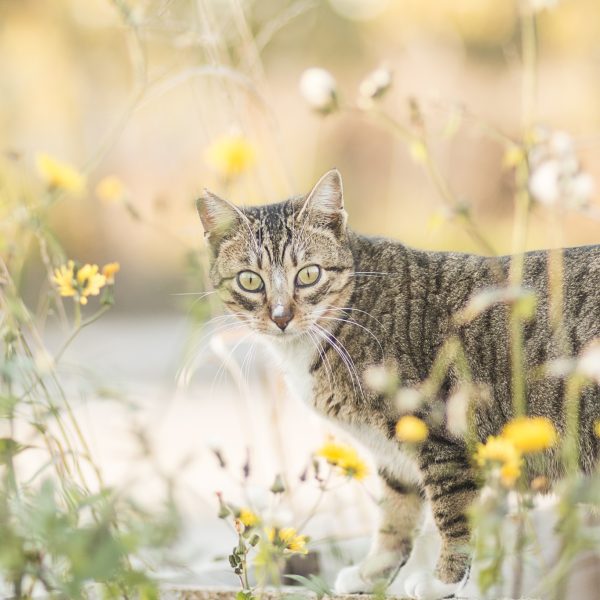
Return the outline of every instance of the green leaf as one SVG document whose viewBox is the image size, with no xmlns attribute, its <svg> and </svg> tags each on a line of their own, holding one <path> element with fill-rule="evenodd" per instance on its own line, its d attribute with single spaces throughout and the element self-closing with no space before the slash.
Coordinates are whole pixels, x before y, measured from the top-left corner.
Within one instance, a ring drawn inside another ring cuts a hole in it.
<svg viewBox="0 0 600 600">
<path fill-rule="evenodd" d="M 294 575 L 286 574 L 283 576 L 297 582 L 310 591 L 314 592 L 319 600 L 325 596 L 330 596 L 334 594 L 324 579 L 311 573 L 308 578 L 300 575 Z"/>
</svg>

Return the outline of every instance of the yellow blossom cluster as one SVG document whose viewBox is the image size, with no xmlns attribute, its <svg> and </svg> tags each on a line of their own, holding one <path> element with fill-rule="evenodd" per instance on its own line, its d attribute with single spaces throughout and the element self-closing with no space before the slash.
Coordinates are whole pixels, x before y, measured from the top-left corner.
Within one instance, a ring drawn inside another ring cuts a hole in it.
<svg viewBox="0 0 600 600">
<path fill-rule="evenodd" d="M 368 474 L 368 468 L 366 464 L 360 457 L 355 449 L 349 445 L 338 443 L 330 439 L 316 452 L 316 456 L 322 457 L 329 463 L 339 468 L 342 473 L 350 478 L 361 480 Z"/>
<path fill-rule="evenodd" d="M 307 545 L 307 536 L 298 534 L 296 529 L 291 527 L 281 528 L 271 528 L 273 527 L 267 529 L 266 533 L 268 538 L 271 543 L 291 553 L 306 554 L 308 553 Z"/>
<path fill-rule="evenodd" d="M 119 263 L 115 262 L 105 265 L 100 274 L 98 265 L 94 264 L 86 264 L 82 266 L 77 266 L 73 260 L 69 260 L 66 264 L 55 269 L 53 280 L 57 288 L 60 295 L 64 297 L 73 297 L 73 299 L 83 305 L 87 304 L 89 296 L 96 296 L 105 285 L 110 285 L 114 284 L 114 278 L 120 267 Z"/>
<path fill-rule="evenodd" d="M 499 467 L 499 474 L 502 484 L 507 487 L 513 487 L 520 476 L 523 463 L 523 455 L 543 451 L 555 445 L 557 438 L 556 430 L 548 418 L 540 417 L 519 417 L 509 422 L 503 429 L 499 436 L 489 436 L 484 445 L 480 443 L 474 457 L 477 463 L 482 468 Z"/>
<path fill-rule="evenodd" d="M 226 135 L 216 139 L 206 150 L 205 155 L 206 162 L 224 179 L 230 179 L 249 169 L 255 163 L 256 157 L 256 153 L 254 147 L 245 137 L 238 135 Z"/>
<path fill-rule="evenodd" d="M 399 419 L 396 425 L 396 436 L 400 441 L 410 443 L 419 443 L 424 441 L 428 437 L 429 431 L 425 422 L 417 417 L 410 415 L 406 415 Z"/>
</svg>

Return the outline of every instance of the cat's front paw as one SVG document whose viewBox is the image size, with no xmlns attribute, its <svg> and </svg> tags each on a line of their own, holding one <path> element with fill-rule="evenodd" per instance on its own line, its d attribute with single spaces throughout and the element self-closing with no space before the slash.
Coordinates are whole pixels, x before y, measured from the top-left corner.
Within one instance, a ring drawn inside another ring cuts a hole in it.
<svg viewBox="0 0 600 600">
<path fill-rule="evenodd" d="M 433 572 L 425 571 L 418 571 L 408 577 L 405 583 L 405 592 L 410 599 L 419 600 L 441 600 L 445 598 L 450 598 L 459 592 L 465 586 L 466 578 L 459 582 L 448 584 L 436 578 Z"/>
<path fill-rule="evenodd" d="M 361 575 L 361 565 L 353 565 L 342 569 L 337 576 L 334 587 L 337 594 L 345 594 L 368 593 L 372 592 L 376 583 L 366 579 Z"/>
</svg>

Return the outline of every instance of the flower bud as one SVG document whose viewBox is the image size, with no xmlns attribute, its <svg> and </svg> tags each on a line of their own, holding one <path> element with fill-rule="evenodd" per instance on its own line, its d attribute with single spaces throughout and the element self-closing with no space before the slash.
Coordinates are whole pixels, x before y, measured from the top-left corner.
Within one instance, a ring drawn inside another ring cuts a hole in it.
<svg viewBox="0 0 600 600">
<path fill-rule="evenodd" d="M 337 108 L 337 83 L 331 74 L 324 69 L 313 67 L 304 71 L 300 80 L 300 92 L 311 107 L 315 110 L 325 115 L 333 111 Z"/>
<path fill-rule="evenodd" d="M 386 67 L 380 67 L 373 71 L 360 83 L 359 90 L 360 96 L 365 99 L 376 99 L 381 97 L 388 91 L 392 84 L 392 73 L 390 69 Z"/>
</svg>

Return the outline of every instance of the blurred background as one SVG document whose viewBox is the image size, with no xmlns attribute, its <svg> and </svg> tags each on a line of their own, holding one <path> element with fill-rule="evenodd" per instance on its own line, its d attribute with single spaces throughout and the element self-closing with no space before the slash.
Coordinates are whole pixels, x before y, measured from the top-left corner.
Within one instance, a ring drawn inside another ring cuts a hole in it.
<svg viewBox="0 0 600 600">
<path fill-rule="evenodd" d="M 66 353 L 60 367 L 65 376 L 88 373 L 89 389 L 72 388 L 78 411 L 108 482 L 132 487 L 147 501 L 153 500 L 153 479 L 144 462 L 179 477 L 189 517 L 188 579 L 215 583 L 227 580 L 227 567 L 210 561 L 233 543 L 216 515 L 215 491 L 222 491 L 233 501 L 242 502 L 244 491 L 260 496 L 280 471 L 293 486 L 329 429 L 291 397 L 255 342 L 234 330 L 219 333 L 204 321 L 220 312 L 217 301 L 197 295 L 207 290 L 205 249 L 193 202 L 204 186 L 240 204 L 262 204 L 308 191 L 322 173 L 335 165 L 342 173 L 350 225 L 361 232 L 389 236 L 419 248 L 482 251 L 476 242 L 456 223 L 414 149 L 355 107 L 359 83 L 381 65 L 393 73 L 393 84 L 379 105 L 409 128 L 417 106 L 433 157 L 448 186 L 498 253 L 509 253 L 513 244 L 514 176 L 506 157 L 510 142 L 523 136 L 519 12 L 525 3 L 491 0 L 139 0 L 0 0 L 0 146 L 3 173 L 13 182 L 28 181 L 33 192 L 44 183 L 35 159 L 42 152 L 71 165 L 87 179 L 83 192 L 63 195 L 52 207 L 49 225 L 70 259 L 94 263 L 120 261 L 115 308 L 101 321 L 85 329 Z M 600 173 L 600 4 L 595 0 L 538 1 L 537 32 L 539 44 L 535 124 L 568 133 L 583 169 L 594 178 Z M 372 526 L 374 507 L 365 483 L 351 482 L 328 496 L 308 531 L 323 538 L 363 539 Z M 591 193 L 586 210 L 563 212 L 564 233 L 557 239 L 556 221 L 541 202 L 532 209 L 529 248 L 600 243 L 597 194 Z M 327 69 L 335 78 L 340 109 L 324 116 L 312 110 L 298 89 L 302 72 L 314 66 Z M 49 283 L 32 246 L 20 286 L 33 309 Z M 247 155 L 239 172 L 222 172 L 218 144 L 232 138 L 244 141 Z M 292 521 L 300 519 L 318 490 L 302 488 L 288 503 Z M 49 349 L 59 348 L 67 333 L 50 319 L 44 329 Z M 152 461 L 138 453 L 141 437 L 153 448 Z M 220 467 L 213 450 L 222 452 L 228 467 Z M 243 478 L 249 455 L 250 477 Z M 350 561 L 352 549 L 339 560 Z"/>
</svg>

